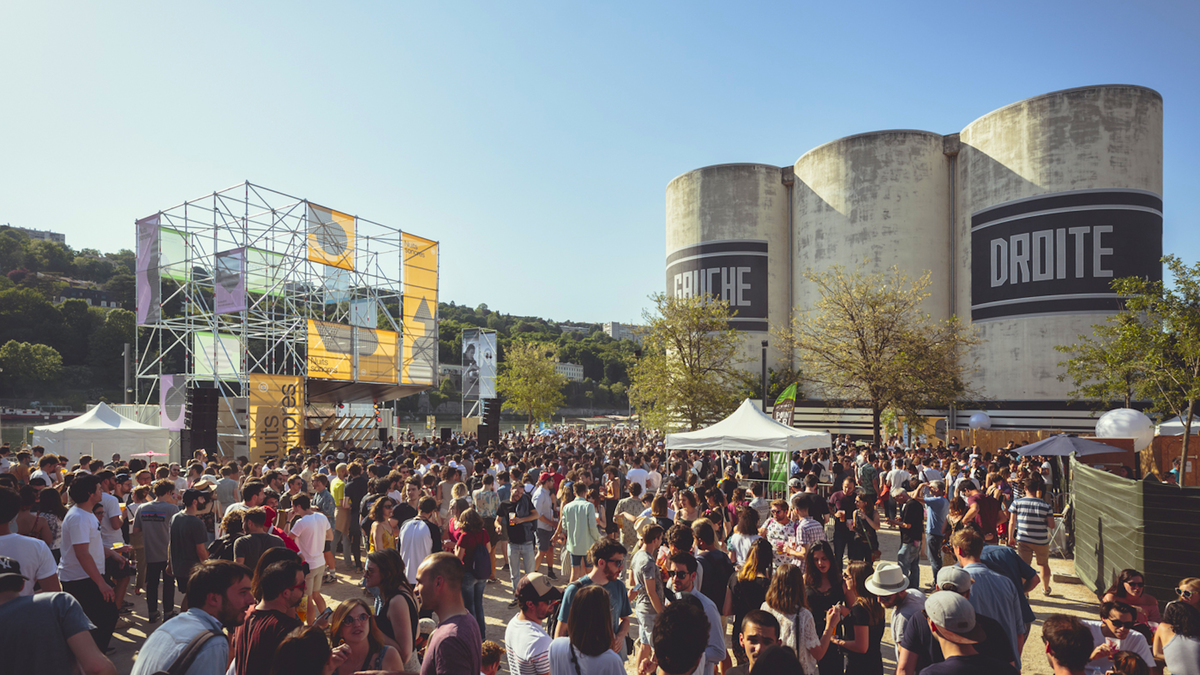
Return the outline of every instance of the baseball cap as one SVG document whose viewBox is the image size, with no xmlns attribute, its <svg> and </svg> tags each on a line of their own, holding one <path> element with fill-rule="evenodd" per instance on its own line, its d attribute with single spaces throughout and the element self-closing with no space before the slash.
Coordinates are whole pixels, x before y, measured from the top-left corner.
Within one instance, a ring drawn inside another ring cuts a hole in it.
<svg viewBox="0 0 1200 675">
<path fill-rule="evenodd" d="M 0 579 L 5 579 L 15 577 L 28 581 L 28 578 L 22 574 L 19 561 L 15 559 L 5 556 L 0 556 Z"/>
<path fill-rule="evenodd" d="M 129 474 L 125 473 L 120 473 L 115 476 L 115 480 L 118 484 L 122 484 L 130 480 Z"/>
<path fill-rule="evenodd" d="M 970 589 L 973 583 L 973 579 L 965 569 L 951 566 L 945 566 L 940 569 L 937 575 L 936 582 L 939 589 L 944 590 L 953 591 L 961 595 L 967 593 Z"/>
<path fill-rule="evenodd" d="M 339 460 L 343 460 L 347 457 L 346 456 L 344 452 L 338 452 L 337 455 L 337 459 Z"/>
<path fill-rule="evenodd" d="M 553 480 L 554 476 L 551 472 L 542 472 L 537 480 L 539 484 L 547 481 L 548 480 Z"/>
<path fill-rule="evenodd" d="M 940 591 L 932 594 L 927 598 L 924 610 L 926 615 L 938 629 L 939 635 L 948 641 L 960 644 L 977 644 L 985 639 L 986 635 L 982 626 L 977 624 L 975 610 L 967 599 L 957 593 Z"/>
<path fill-rule="evenodd" d="M 804 487 L 802 481 L 797 477 L 792 477 L 788 482 L 789 488 L 801 489 Z"/>
<path fill-rule="evenodd" d="M 185 506 L 191 504 L 197 500 L 206 496 L 206 493 L 197 489 L 191 488 L 184 491 L 182 497 L 182 502 Z"/>
<path fill-rule="evenodd" d="M 524 576 L 519 580 L 516 591 L 517 600 L 536 602 L 540 601 L 553 602 L 561 600 L 563 596 L 562 592 L 553 586 L 548 577 L 539 573 L 531 573 Z"/>
</svg>

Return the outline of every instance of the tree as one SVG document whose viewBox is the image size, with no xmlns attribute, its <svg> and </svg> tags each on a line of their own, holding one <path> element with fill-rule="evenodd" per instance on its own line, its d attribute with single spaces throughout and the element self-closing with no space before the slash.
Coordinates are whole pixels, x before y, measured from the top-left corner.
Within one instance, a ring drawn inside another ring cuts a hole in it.
<svg viewBox="0 0 1200 675">
<path fill-rule="evenodd" d="M 1141 357 L 1142 348 L 1136 341 L 1142 329 L 1137 324 L 1143 319 L 1126 312 L 1109 317 L 1108 323 L 1093 325 L 1093 336 L 1079 335 L 1075 344 L 1055 346 L 1056 350 L 1069 358 L 1057 364 L 1066 371 L 1057 377 L 1061 382 L 1069 378 L 1073 383 L 1072 399 L 1089 399 L 1096 410 L 1106 409 L 1110 401 L 1121 400 L 1124 408 L 1129 408 L 1142 387 L 1144 372 Z"/>
<path fill-rule="evenodd" d="M 0 349 L 0 368 L 5 382 L 17 393 L 35 393 L 38 386 L 50 383 L 57 379 L 62 370 L 62 357 L 56 350 L 46 345 L 9 340 Z"/>
<path fill-rule="evenodd" d="M 920 309 L 931 283 L 929 272 L 914 281 L 895 267 L 885 272 L 865 272 L 861 267 L 850 272 L 838 265 L 822 273 L 805 273 L 807 280 L 816 285 L 820 297 L 812 309 L 794 312 L 788 327 L 772 331 L 779 345 L 797 354 L 805 380 L 819 390 L 824 399 L 870 408 L 875 442 L 880 442 L 881 415 L 885 409 L 894 408 L 904 417 L 916 417 L 921 408 L 947 406 L 969 394 L 966 349 L 980 341 L 973 331 L 955 317 L 939 322 Z"/>
<path fill-rule="evenodd" d="M 737 331 L 728 327 L 729 307 L 727 302 L 707 296 L 678 298 L 659 293 L 651 296 L 655 312 L 643 312 L 646 325 L 643 341 L 644 354 L 635 364 L 629 394 L 631 403 L 638 410 L 643 426 L 664 430 L 685 426 L 689 431 L 718 420 L 731 412 L 739 402 L 740 374 L 738 354 L 741 339 Z"/>
<path fill-rule="evenodd" d="M 557 373 L 554 359 L 550 356 L 553 350 L 552 344 L 516 341 L 510 344 L 497 378 L 497 391 L 504 400 L 503 409 L 512 410 L 526 415 L 529 423 L 550 420 L 553 414 L 563 403 L 563 388 L 567 378 Z"/>
<path fill-rule="evenodd" d="M 1172 273 L 1173 283 L 1169 289 L 1163 282 L 1137 278 L 1115 279 L 1111 288 L 1124 298 L 1122 311 L 1109 323 L 1118 327 L 1116 343 L 1139 369 L 1134 394 L 1151 401 L 1154 410 L 1161 413 L 1179 415 L 1184 425 L 1182 456 L 1188 457 L 1190 434 L 1200 396 L 1200 263 L 1189 267 L 1175 256 L 1165 256 L 1162 261 Z"/>
</svg>

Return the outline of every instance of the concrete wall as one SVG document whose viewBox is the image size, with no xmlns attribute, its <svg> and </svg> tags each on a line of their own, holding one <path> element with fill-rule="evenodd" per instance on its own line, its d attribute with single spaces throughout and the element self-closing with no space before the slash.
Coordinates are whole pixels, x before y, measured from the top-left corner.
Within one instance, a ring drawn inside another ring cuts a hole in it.
<svg viewBox="0 0 1200 675">
<path fill-rule="evenodd" d="M 947 319 L 951 311 L 949 223 L 951 219 L 950 163 L 943 151 L 943 136 L 931 132 L 904 130 L 875 132 L 848 137 L 818 147 L 801 156 L 795 164 L 796 183 L 793 192 L 795 254 L 793 264 L 794 301 L 797 307 L 812 307 L 819 298 L 815 285 L 804 278 L 804 272 L 821 272 L 836 264 L 851 270 L 865 261 L 867 272 L 884 272 L 895 266 L 916 278 L 929 269 L 932 283 L 923 309 L 939 319 Z"/>
<path fill-rule="evenodd" d="M 971 317 L 971 215 L 981 209 L 1017 199 L 1070 190 L 1109 188 L 1132 188 L 1162 194 L 1162 98 L 1156 91 L 1134 86 L 1103 86 L 1064 90 L 1024 100 L 985 115 L 962 129 L 957 164 L 957 230 L 955 259 L 959 268 L 956 305 L 959 316 Z M 998 320 L 976 323 L 984 342 L 974 352 L 979 368 L 977 381 L 988 398 L 1002 400 L 1067 399 L 1071 384 L 1058 381 L 1062 357 L 1053 347 L 1073 343 L 1078 335 L 1091 333 L 1091 325 L 1102 322 L 1105 315 L 1090 313 Z"/>
<path fill-rule="evenodd" d="M 775 166 L 760 164 L 725 164 L 696 169 L 673 179 L 666 189 L 666 250 L 669 254 L 681 248 L 705 242 L 728 240 L 763 240 L 767 242 L 768 321 L 772 326 L 787 320 L 790 303 L 791 267 L 788 222 L 787 187 L 781 183 L 781 169 Z M 770 337 L 765 331 L 745 331 L 741 357 L 747 361 L 745 368 L 757 373 L 761 359 L 761 341 Z M 785 367 L 790 363 L 772 346 L 768 352 L 768 364 L 773 368 Z"/>
</svg>

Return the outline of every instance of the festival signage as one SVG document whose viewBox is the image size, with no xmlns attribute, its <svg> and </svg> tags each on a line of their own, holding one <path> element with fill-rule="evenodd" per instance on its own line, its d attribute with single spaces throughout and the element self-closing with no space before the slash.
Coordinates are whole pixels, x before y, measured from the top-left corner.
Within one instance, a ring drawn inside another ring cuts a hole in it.
<svg viewBox="0 0 1200 675">
<path fill-rule="evenodd" d="M 260 462 L 285 455 L 288 449 L 302 445 L 304 424 L 303 415 L 304 397 L 303 378 L 296 376 L 272 375 L 252 373 L 248 379 L 248 401 L 250 424 L 250 438 L 249 457 L 252 462 Z"/>
<path fill-rule="evenodd" d="M 497 348 L 495 331 L 467 329 L 462 331 L 463 354 L 462 358 L 463 376 L 463 400 L 477 400 L 496 398 L 496 384 L 497 367 L 496 358 Z"/>
<path fill-rule="evenodd" d="M 1110 288 L 1113 280 L 1124 277 L 1138 277 L 1160 282 L 1162 275 L 1162 198 L 1152 192 L 1124 189 L 1064 191 L 1007 202 L 978 211 L 971 215 L 971 316 L 974 321 L 1056 314 L 1113 313 L 1119 310 L 1119 296 Z"/>
<path fill-rule="evenodd" d="M 309 377 L 342 380 L 353 380 L 354 353 L 353 330 L 350 326 L 316 321 L 309 319 L 307 323 L 307 370 Z"/>
<path fill-rule="evenodd" d="M 438 345 L 437 310 L 438 280 L 438 246 L 436 242 L 403 232 L 401 238 L 401 258 L 404 290 L 402 298 L 402 321 L 403 335 L 401 373 L 401 382 L 405 384 L 435 384 Z"/>
<path fill-rule="evenodd" d="M 679 298 L 708 295 L 728 302 L 730 312 L 729 325 L 739 331 L 768 331 L 768 242 L 764 240 L 718 240 L 680 248 L 668 254 L 666 261 L 666 287 L 668 296 Z"/>
<path fill-rule="evenodd" d="M 788 427 L 792 427 L 797 388 L 797 384 L 790 384 L 780 395 L 776 400 L 773 409 L 773 416 L 776 421 Z"/>
<path fill-rule="evenodd" d="M 185 428 L 185 416 L 187 396 L 186 389 L 186 375 L 165 374 L 160 376 L 159 387 L 160 402 L 159 406 L 160 420 L 160 427 L 173 431 L 179 431 Z"/>
<path fill-rule="evenodd" d="M 310 203 L 306 207 L 308 243 L 308 260 L 347 270 L 353 270 L 355 259 L 355 220 L 352 216 Z"/>
<path fill-rule="evenodd" d="M 245 270 L 246 264 L 245 249 L 238 248 L 216 254 L 214 264 L 214 314 L 241 312 L 247 309 L 246 278 Z"/>
<path fill-rule="evenodd" d="M 161 290 L 159 272 L 159 226 L 160 215 L 156 214 L 136 221 L 137 246 L 135 283 L 136 297 L 136 316 L 138 325 L 157 324 L 161 317 Z"/>
</svg>

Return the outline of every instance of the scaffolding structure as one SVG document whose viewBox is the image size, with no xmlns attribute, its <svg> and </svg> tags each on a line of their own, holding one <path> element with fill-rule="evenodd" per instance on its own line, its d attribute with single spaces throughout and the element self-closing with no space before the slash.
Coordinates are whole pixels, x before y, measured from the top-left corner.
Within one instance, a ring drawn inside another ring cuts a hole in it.
<svg viewBox="0 0 1200 675">
<path fill-rule="evenodd" d="M 436 386 L 438 242 L 247 182 L 171 207 L 138 221 L 138 322 L 134 393 L 138 403 L 159 404 L 165 427 L 171 421 L 180 428 L 186 392 L 198 387 L 219 390 L 221 434 L 250 443 L 254 397 L 250 382 L 265 375 L 300 378 L 304 398 L 298 404 L 308 428 L 322 428 L 321 420 L 335 415 L 338 404 L 393 400 Z"/>
</svg>

